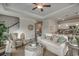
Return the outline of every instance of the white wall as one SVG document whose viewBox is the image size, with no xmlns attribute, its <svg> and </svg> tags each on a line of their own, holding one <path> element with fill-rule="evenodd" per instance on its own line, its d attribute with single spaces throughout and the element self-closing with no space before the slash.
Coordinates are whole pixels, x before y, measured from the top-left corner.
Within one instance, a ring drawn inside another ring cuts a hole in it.
<svg viewBox="0 0 79 59">
<path fill-rule="evenodd" d="M 26 39 L 34 38 L 35 34 L 35 21 L 36 23 L 35 19 L 33 19 L 26 17 L 27 18 L 20 17 L 20 28 L 19 32 L 22 32 L 26 34 Z M 28 30 L 28 25 L 30 25 L 30 24 L 34 26 L 32 27 L 34 27 L 32 31 Z"/>
<path fill-rule="evenodd" d="M 55 19 L 47 19 L 43 21 L 43 33 L 55 33 L 57 30 L 57 21 L 56 23 Z"/>
</svg>

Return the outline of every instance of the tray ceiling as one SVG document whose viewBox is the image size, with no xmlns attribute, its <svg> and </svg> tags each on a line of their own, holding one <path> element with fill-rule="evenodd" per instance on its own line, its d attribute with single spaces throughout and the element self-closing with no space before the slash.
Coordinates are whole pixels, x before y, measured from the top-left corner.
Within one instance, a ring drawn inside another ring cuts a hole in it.
<svg viewBox="0 0 79 59">
<path fill-rule="evenodd" d="M 33 10 L 32 11 L 33 6 L 32 3 L 7 3 L 7 5 L 6 3 L 4 7 L 8 8 L 6 9 L 11 9 L 13 12 L 13 10 L 17 12 L 19 11 L 20 12 L 26 13 L 27 15 L 31 15 L 32 16 L 33 15 L 35 17 L 44 18 L 48 17 L 46 18 L 52 17 L 56 17 L 54 16 L 63 18 L 67 16 L 67 15 L 73 15 L 73 12 L 78 12 L 79 10 L 78 6 L 79 8 L 78 4 L 70 3 L 46 3 L 51 5 L 50 9 L 48 6 L 48 8 L 44 8 L 44 10 L 42 13 L 39 9 Z M 75 6 L 76 6 L 76 7 L 75 8 Z M 68 16 L 68 17 L 69 17 L 70 16 Z"/>
<path fill-rule="evenodd" d="M 66 3 L 48 3 L 52 6 L 50 8 L 48 7 L 49 8 L 44 8 L 44 11 L 42 13 L 39 9 L 33 10 L 32 11 L 33 6 L 32 3 L 11 3 L 7 5 L 9 6 L 7 7 L 18 9 L 16 10 L 20 10 L 26 12 L 26 11 L 40 16 L 45 16 L 51 13 L 63 8 L 68 6 L 72 4 Z"/>
</svg>

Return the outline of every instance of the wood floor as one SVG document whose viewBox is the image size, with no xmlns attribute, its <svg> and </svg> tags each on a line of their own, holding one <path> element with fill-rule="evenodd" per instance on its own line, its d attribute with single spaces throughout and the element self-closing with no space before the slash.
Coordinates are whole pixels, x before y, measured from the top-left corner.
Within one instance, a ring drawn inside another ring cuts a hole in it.
<svg viewBox="0 0 79 59">
<path fill-rule="evenodd" d="M 24 47 L 20 47 L 16 49 L 13 49 L 12 54 L 12 56 L 25 56 L 24 53 L 24 51 L 25 47 L 23 46 Z M 47 50 L 46 50 L 44 54 L 44 56 L 56 56 L 56 55 L 52 53 Z"/>
</svg>

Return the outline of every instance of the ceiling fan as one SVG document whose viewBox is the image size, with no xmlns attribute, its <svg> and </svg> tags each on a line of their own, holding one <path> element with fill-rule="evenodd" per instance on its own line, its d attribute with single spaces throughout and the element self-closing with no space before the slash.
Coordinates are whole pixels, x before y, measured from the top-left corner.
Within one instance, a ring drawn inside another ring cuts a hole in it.
<svg viewBox="0 0 79 59">
<path fill-rule="evenodd" d="M 42 3 L 33 3 L 33 7 L 35 7 L 31 10 L 40 9 L 41 11 L 42 12 L 44 7 L 51 7 L 51 5 L 49 5 Z"/>
</svg>

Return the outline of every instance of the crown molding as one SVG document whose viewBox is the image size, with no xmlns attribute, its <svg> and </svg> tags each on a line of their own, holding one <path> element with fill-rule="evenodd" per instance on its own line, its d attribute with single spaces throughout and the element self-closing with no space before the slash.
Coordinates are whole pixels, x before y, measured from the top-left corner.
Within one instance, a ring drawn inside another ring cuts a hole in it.
<svg viewBox="0 0 79 59">
<path fill-rule="evenodd" d="M 27 16 L 32 18 L 35 19 L 39 20 L 40 18 L 40 20 L 49 19 L 54 15 L 61 12 L 66 10 L 70 8 L 75 6 L 76 5 L 78 4 L 72 4 L 72 5 L 62 8 L 56 11 L 49 14 L 45 16 L 41 16 L 36 14 L 34 14 L 30 12 L 24 11 L 14 8 L 8 7 L 10 6 L 2 5 L 4 9 L 4 10 L 10 12 L 8 11 L 12 12 L 17 13 L 21 15 L 26 17 Z"/>
<path fill-rule="evenodd" d="M 65 11 L 65 10 L 75 6 L 79 4 L 72 4 L 72 5 L 62 8 L 58 10 L 47 15 L 42 18 L 45 19 L 46 19 L 51 17 L 56 14 L 60 12 Z"/>
<path fill-rule="evenodd" d="M 43 19 L 43 17 L 36 14 L 31 13 L 26 11 L 24 11 L 17 9 L 9 7 L 5 5 L 3 5 L 4 10 L 13 12 L 18 13 L 23 15 L 21 16 L 26 16 L 36 19 Z"/>
</svg>

